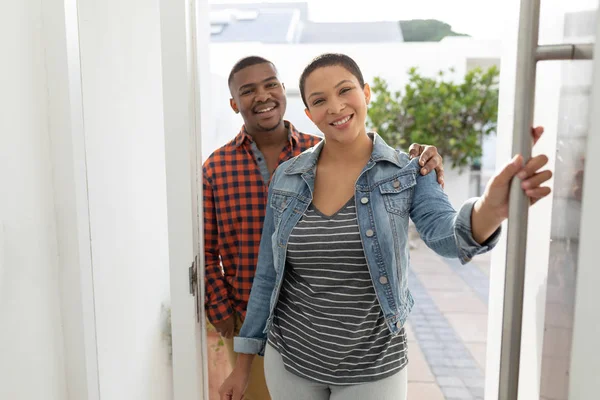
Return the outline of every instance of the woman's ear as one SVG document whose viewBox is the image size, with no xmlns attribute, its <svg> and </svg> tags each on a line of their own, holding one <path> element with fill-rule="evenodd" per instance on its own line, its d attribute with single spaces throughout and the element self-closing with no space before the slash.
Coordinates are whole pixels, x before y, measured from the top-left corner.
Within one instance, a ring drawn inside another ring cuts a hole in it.
<svg viewBox="0 0 600 400">
<path fill-rule="evenodd" d="M 370 87 L 366 82 L 364 85 L 363 91 L 365 96 L 367 106 L 370 102 L 371 96 L 371 91 Z"/>
</svg>

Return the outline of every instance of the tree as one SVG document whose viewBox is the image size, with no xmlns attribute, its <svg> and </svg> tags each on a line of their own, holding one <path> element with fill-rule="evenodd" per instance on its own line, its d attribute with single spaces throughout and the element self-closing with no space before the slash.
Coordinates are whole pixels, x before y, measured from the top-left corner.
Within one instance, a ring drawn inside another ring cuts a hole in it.
<svg viewBox="0 0 600 400">
<path fill-rule="evenodd" d="M 452 30 L 450 25 L 441 21 L 432 19 L 426 20 L 415 20 L 399 21 L 400 28 L 402 32 L 404 42 L 438 42 L 448 36 L 470 36 L 465 34 L 457 33 Z"/>
<path fill-rule="evenodd" d="M 482 137 L 495 132 L 497 124 L 498 92 L 499 71 L 495 66 L 485 71 L 477 68 L 467 72 L 462 83 L 454 83 L 451 79 L 446 80 L 445 71 L 440 71 L 435 78 L 424 77 L 414 68 L 409 69 L 409 80 L 403 91 L 391 92 L 386 81 L 380 77 L 375 77 L 372 89 L 373 98 L 368 113 L 368 124 L 391 146 L 405 149 L 411 142 L 433 144 L 444 157 L 446 162 L 450 161 L 452 167 L 461 169 L 466 166 L 472 166 L 479 161 L 482 153 L 481 144 Z"/>
</svg>

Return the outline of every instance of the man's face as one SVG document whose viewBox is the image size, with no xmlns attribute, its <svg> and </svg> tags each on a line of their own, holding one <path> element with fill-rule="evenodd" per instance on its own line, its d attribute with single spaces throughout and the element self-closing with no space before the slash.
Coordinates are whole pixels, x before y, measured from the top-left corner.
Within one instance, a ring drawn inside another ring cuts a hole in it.
<svg viewBox="0 0 600 400">
<path fill-rule="evenodd" d="M 262 63 L 247 67 L 234 74 L 230 87 L 232 98 L 230 103 L 234 111 L 241 113 L 247 130 L 251 133 L 273 131 L 282 124 L 286 108 L 285 88 L 278 78 L 275 68 L 269 63 Z"/>
</svg>

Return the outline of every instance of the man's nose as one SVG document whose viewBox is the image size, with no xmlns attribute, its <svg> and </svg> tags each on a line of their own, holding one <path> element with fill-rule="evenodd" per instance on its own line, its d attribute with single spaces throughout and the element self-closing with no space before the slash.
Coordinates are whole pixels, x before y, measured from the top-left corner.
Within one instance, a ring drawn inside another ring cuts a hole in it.
<svg viewBox="0 0 600 400">
<path fill-rule="evenodd" d="M 265 102 L 269 100 L 270 100 L 271 96 L 269 92 L 263 89 L 258 89 L 256 93 L 255 100 L 257 102 Z"/>
</svg>

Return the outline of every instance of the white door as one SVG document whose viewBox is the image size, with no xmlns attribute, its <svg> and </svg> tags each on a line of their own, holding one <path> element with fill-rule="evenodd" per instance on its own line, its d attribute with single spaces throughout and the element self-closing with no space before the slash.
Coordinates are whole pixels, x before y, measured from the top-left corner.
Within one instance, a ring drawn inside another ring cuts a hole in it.
<svg viewBox="0 0 600 400">
<path fill-rule="evenodd" d="M 600 51 L 595 39 L 600 31 L 597 0 L 574 0 L 570 2 L 550 0 L 521 0 L 514 88 L 512 153 L 531 154 L 528 126 L 544 125 L 547 133 L 536 150 L 549 154 L 554 175 L 553 197 L 529 212 L 527 203 L 516 189 L 511 195 L 511 215 L 508 222 L 506 253 L 495 257 L 490 285 L 490 330 L 488 352 L 486 399 L 514 400 L 518 399 L 573 400 L 600 398 L 600 324 L 594 307 L 600 272 L 594 245 L 600 243 L 593 235 L 600 221 L 597 206 L 600 196 L 600 189 L 592 183 L 594 167 L 599 165 L 596 154 L 600 151 L 600 113 L 594 111 L 600 108 L 600 62 L 592 56 Z M 503 304 L 492 296 L 504 292 Z M 511 143 L 505 143 L 505 154 L 511 147 Z"/>
<path fill-rule="evenodd" d="M 205 75 L 202 71 L 208 69 L 208 59 L 204 57 L 199 58 L 196 54 L 207 54 L 208 42 L 208 4 L 206 0 L 161 1 L 161 27 L 165 140 L 170 268 L 174 400 L 193 400 L 208 399 L 205 324 L 203 301 L 203 255 L 201 184 L 201 136 L 206 124 L 203 119 L 205 104 Z"/>
</svg>

